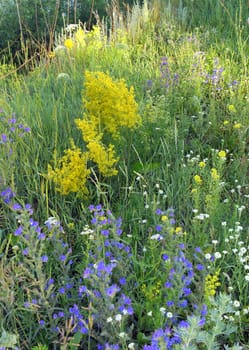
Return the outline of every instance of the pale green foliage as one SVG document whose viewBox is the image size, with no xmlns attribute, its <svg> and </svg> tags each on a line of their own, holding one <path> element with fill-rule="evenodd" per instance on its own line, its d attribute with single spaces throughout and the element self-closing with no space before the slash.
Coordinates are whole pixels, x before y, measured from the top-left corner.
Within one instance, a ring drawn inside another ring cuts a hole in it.
<svg viewBox="0 0 249 350">
<path fill-rule="evenodd" d="M 200 317 L 195 316 L 188 317 L 189 328 L 181 328 L 176 330 L 181 338 L 181 344 L 175 347 L 176 350 L 194 350 L 198 349 L 199 344 L 205 345 L 205 350 L 216 350 L 220 349 L 220 344 L 218 341 L 218 337 L 221 336 L 225 339 L 238 330 L 235 324 L 228 321 L 227 322 L 223 315 L 230 315 L 234 314 L 234 310 L 231 298 L 231 296 L 227 294 L 220 294 L 215 298 L 210 296 L 210 310 L 208 314 L 205 326 L 201 329 L 199 325 Z M 243 349 L 238 346 L 240 345 L 235 345 L 231 348 L 227 346 L 226 349 Z"/>
</svg>

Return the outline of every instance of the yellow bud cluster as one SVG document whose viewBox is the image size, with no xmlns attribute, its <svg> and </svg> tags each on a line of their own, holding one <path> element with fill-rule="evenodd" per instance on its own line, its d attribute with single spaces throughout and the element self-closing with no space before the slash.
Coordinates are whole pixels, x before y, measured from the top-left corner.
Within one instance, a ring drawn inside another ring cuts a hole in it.
<svg viewBox="0 0 249 350">
<path fill-rule="evenodd" d="M 217 180 L 221 179 L 220 178 L 219 173 L 218 175 L 217 169 L 213 168 L 211 170 L 211 178 L 216 181 Z"/>
<path fill-rule="evenodd" d="M 213 296 L 216 294 L 217 288 L 222 284 L 219 282 L 219 278 L 220 270 L 217 270 L 213 275 L 209 274 L 206 276 L 205 281 L 205 295 L 206 297 Z"/>
<path fill-rule="evenodd" d="M 197 185 L 201 185 L 203 182 L 200 176 L 199 175 L 195 175 L 194 178 L 194 180 Z"/>
</svg>

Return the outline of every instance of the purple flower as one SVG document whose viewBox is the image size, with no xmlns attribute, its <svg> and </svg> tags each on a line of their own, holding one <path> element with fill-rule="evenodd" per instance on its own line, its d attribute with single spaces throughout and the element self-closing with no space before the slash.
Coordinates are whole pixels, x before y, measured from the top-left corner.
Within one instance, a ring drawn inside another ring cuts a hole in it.
<svg viewBox="0 0 249 350">
<path fill-rule="evenodd" d="M 110 297 L 113 298 L 116 294 L 117 293 L 121 290 L 120 289 L 116 284 L 114 284 L 112 285 L 105 290 L 106 294 Z"/>
<path fill-rule="evenodd" d="M 0 143 L 7 143 L 8 139 L 7 135 L 6 134 L 2 134 L 1 136 L 2 142 Z"/>
<path fill-rule="evenodd" d="M 186 287 L 182 289 L 184 297 L 185 296 L 187 296 L 191 294 L 192 292 L 190 288 L 186 288 Z"/>
<path fill-rule="evenodd" d="M 16 203 L 14 205 L 13 203 L 12 209 L 15 210 L 21 210 L 22 208 L 20 204 Z"/>
<path fill-rule="evenodd" d="M 66 255 L 62 254 L 60 257 L 60 261 L 63 262 L 65 262 L 66 258 Z"/>
<path fill-rule="evenodd" d="M 29 308 L 30 307 L 30 303 L 28 302 L 24 302 L 24 306 L 25 308 Z"/>
<path fill-rule="evenodd" d="M 172 287 L 172 283 L 168 281 L 165 283 L 165 288 L 171 288 Z"/>
<path fill-rule="evenodd" d="M 206 321 L 205 317 L 202 317 L 199 322 L 198 325 L 201 327 L 205 325 Z"/>
<path fill-rule="evenodd" d="M 125 285 L 126 283 L 126 279 L 123 277 L 122 276 L 119 280 L 120 285 Z"/>
<path fill-rule="evenodd" d="M 42 257 L 41 255 L 41 260 L 44 264 L 45 263 L 48 261 L 48 256 L 47 255 L 43 255 Z"/>
<path fill-rule="evenodd" d="M 64 287 L 60 287 L 58 291 L 60 294 L 65 294 L 65 288 Z"/>
<path fill-rule="evenodd" d="M 200 271 L 204 270 L 204 266 L 201 264 L 197 264 L 196 267 L 196 269 Z"/>
<path fill-rule="evenodd" d="M 12 198 L 15 197 L 15 193 L 10 189 L 12 188 L 6 188 L 5 190 L 0 193 L 1 196 L 6 204 L 9 204 Z"/>
<path fill-rule="evenodd" d="M 29 248 L 28 247 L 24 249 L 23 248 L 22 254 L 23 252 L 23 255 L 27 256 L 29 252 Z"/>
<path fill-rule="evenodd" d="M 169 257 L 167 254 L 163 254 L 162 257 L 163 260 L 166 261 L 170 258 Z"/>
<path fill-rule="evenodd" d="M 155 228 L 156 231 L 159 232 L 162 230 L 162 226 L 161 225 L 157 225 Z"/>
<path fill-rule="evenodd" d="M 188 328 L 189 327 L 189 323 L 186 321 L 183 320 L 179 322 L 178 327 L 183 328 Z"/>
<path fill-rule="evenodd" d="M 15 231 L 14 234 L 16 236 L 20 236 L 22 234 L 23 230 L 23 226 L 19 226 Z"/>
<path fill-rule="evenodd" d="M 178 303 L 179 308 L 180 307 L 183 308 L 187 307 L 188 303 L 189 302 L 185 299 L 181 301 Z"/>
</svg>

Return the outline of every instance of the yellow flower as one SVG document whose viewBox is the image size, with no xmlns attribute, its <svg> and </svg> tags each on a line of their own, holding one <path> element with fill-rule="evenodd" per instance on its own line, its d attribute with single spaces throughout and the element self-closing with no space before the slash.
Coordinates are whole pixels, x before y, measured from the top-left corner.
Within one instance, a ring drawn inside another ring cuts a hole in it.
<svg viewBox="0 0 249 350">
<path fill-rule="evenodd" d="M 206 276 L 205 281 L 205 289 L 204 293 L 206 297 L 213 296 L 215 295 L 218 288 L 221 284 L 219 281 L 219 278 L 220 270 L 218 270 L 212 275 L 210 274 Z"/>
<path fill-rule="evenodd" d="M 203 161 L 201 161 L 200 163 L 199 161 L 199 166 L 200 168 L 204 168 L 206 165 L 207 164 Z"/>
<path fill-rule="evenodd" d="M 200 176 L 199 175 L 195 175 L 194 178 L 195 183 L 199 185 L 201 185 L 203 182 Z"/>
<path fill-rule="evenodd" d="M 219 180 L 220 178 L 219 173 L 218 175 L 217 169 L 213 168 L 211 170 L 211 176 L 213 180 Z"/>
<path fill-rule="evenodd" d="M 168 221 L 168 217 L 165 215 L 164 214 L 161 218 L 162 221 L 164 222 Z"/>
<path fill-rule="evenodd" d="M 64 45 L 67 49 L 72 49 L 74 47 L 74 43 L 72 39 L 71 38 L 67 38 L 66 40 L 65 38 Z"/>
<path fill-rule="evenodd" d="M 71 145 L 72 143 L 71 149 L 67 149 L 64 156 L 59 160 L 59 166 L 53 170 L 49 164 L 48 169 L 48 178 L 53 181 L 56 185 L 57 190 L 64 195 L 66 195 L 72 192 L 78 192 L 83 195 L 87 195 L 88 191 L 86 185 L 87 180 L 90 174 L 90 170 L 88 168 L 87 170 L 88 153 L 82 153 L 80 149 L 76 147 L 72 140 Z"/>
<path fill-rule="evenodd" d="M 229 106 L 228 104 L 228 109 L 231 113 L 235 113 L 236 111 L 236 109 L 234 105 L 230 104 Z"/>
<path fill-rule="evenodd" d="M 242 126 L 242 124 L 240 123 L 235 123 L 233 126 L 234 129 L 240 129 Z"/>
<path fill-rule="evenodd" d="M 223 123 L 223 125 L 228 125 L 229 123 L 228 119 L 227 121 L 226 119 Z"/>
<path fill-rule="evenodd" d="M 221 158 L 226 158 L 226 152 L 223 150 L 222 150 L 218 152 L 218 156 Z"/>
<path fill-rule="evenodd" d="M 175 233 L 178 234 L 182 234 L 183 232 L 182 227 L 176 227 L 175 229 Z"/>
</svg>

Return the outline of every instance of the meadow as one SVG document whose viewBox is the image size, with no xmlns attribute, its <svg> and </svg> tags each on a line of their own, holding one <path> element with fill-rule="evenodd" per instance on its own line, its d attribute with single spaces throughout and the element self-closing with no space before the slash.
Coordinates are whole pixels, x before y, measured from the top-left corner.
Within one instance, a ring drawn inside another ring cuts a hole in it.
<svg viewBox="0 0 249 350">
<path fill-rule="evenodd" d="M 249 29 L 247 17 L 248 5 L 246 1 L 202 1 L 202 7 L 193 1 L 155 1 L 135 6 L 123 16 L 114 5 L 112 19 L 99 19 L 91 31 L 86 31 L 83 24 L 69 26 L 56 35 L 53 51 L 42 52 L 39 62 L 28 62 L 28 72 L 2 60 L 0 68 L 0 349 L 43 350 L 53 349 L 124 350 L 182 350 L 249 349 L 249 222 L 248 218 L 249 200 L 249 114 L 248 41 Z"/>
</svg>

